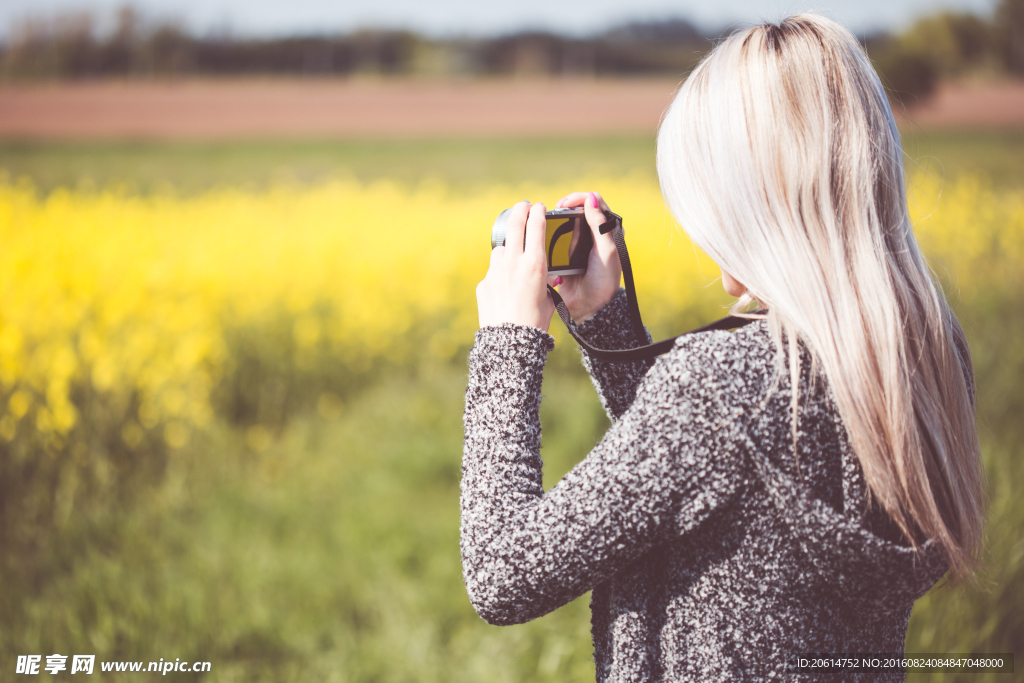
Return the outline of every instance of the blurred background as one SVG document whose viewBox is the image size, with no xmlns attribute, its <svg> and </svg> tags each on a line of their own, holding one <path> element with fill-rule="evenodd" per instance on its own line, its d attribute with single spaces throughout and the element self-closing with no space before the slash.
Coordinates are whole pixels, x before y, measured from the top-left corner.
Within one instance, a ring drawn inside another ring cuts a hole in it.
<svg viewBox="0 0 1024 683">
<path fill-rule="evenodd" d="M 463 0 L 348 2 L 139 1 L 5 0 L 0 12 L 0 681 L 13 680 L 17 655 L 94 654 L 100 661 L 210 660 L 210 673 L 169 675 L 213 681 L 593 681 L 588 596 L 528 625 L 498 628 L 480 621 L 466 599 L 459 560 L 459 486 L 466 359 L 476 325 L 474 287 L 487 268 L 489 227 L 498 211 L 523 198 L 551 203 L 572 190 L 598 190 L 626 220 L 642 310 L 656 339 L 721 316 L 727 301 L 715 266 L 678 231 L 660 197 L 654 165 L 656 125 L 680 81 L 721 36 L 738 27 L 814 8 L 857 33 L 889 90 L 903 135 L 911 211 L 918 236 L 970 339 L 978 383 L 978 418 L 992 497 L 985 563 L 976 587 L 935 589 L 915 606 L 906 645 L 908 653 L 1024 653 L 1023 428 L 1024 234 L 1024 0 L 730 2 L 524 0 L 500 8 Z M 542 409 L 545 486 L 549 488 L 594 446 L 608 426 L 573 344 L 556 321 Z M 929 681 L 996 680 L 993 674 L 931 674 Z M 147 680 L 146 674 L 97 674 L 98 678 Z"/>
</svg>

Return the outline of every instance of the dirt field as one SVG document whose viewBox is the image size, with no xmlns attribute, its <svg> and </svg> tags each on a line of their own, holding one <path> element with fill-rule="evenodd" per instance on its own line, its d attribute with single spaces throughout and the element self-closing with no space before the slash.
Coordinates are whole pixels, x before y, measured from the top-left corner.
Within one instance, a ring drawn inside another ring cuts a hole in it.
<svg viewBox="0 0 1024 683">
<path fill-rule="evenodd" d="M 935 96 L 925 103 L 916 105 L 909 99 L 903 103 L 906 109 L 902 111 L 897 107 L 897 117 L 902 127 L 909 130 L 918 129 L 926 130 L 964 128 L 1017 129 L 1024 128 L 1024 80 L 993 83 L 973 83 L 951 84 L 940 87 Z"/>
<path fill-rule="evenodd" d="M 205 139 L 272 137 L 396 136 L 478 136 L 536 134 L 583 134 L 655 132 L 661 113 L 678 83 L 661 80 L 574 82 L 451 82 L 250 80 L 246 81 L 189 81 L 178 83 L 101 83 L 0 89 L 0 137 L 85 139 L 110 138 Z"/>
<path fill-rule="evenodd" d="M 153 82 L 113 82 L 0 87 L 0 137 L 10 139 L 201 139 L 434 136 L 564 135 L 653 133 L 677 85 L 673 80 L 435 82 L 395 81 L 268 80 Z M 1024 128 L 1024 83 L 945 86 L 929 103 L 900 112 L 901 125 L 914 129 L 981 127 L 994 128 Z"/>
</svg>

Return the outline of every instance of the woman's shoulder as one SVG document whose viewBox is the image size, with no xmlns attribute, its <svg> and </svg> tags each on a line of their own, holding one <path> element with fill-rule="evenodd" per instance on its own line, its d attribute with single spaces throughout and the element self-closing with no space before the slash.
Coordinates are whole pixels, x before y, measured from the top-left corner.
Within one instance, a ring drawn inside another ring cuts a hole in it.
<svg viewBox="0 0 1024 683">
<path fill-rule="evenodd" d="M 703 420 L 715 429 L 726 423 L 739 427 L 744 414 L 753 414 L 748 409 L 759 405 L 770 391 L 774 374 L 772 344 L 765 321 L 756 321 L 734 332 L 718 331 L 692 333 L 679 338 L 672 349 L 658 358 L 640 383 L 636 395 L 643 411 L 669 411 L 674 415 L 701 415 Z"/>
<path fill-rule="evenodd" d="M 756 320 L 734 331 L 711 331 L 690 333 L 679 337 L 671 350 L 658 359 L 650 373 L 655 376 L 684 374 L 699 377 L 703 382 L 713 385 L 731 385 L 740 390 L 752 381 L 759 384 L 772 368 L 774 353 L 773 345 L 766 320 Z"/>
</svg>

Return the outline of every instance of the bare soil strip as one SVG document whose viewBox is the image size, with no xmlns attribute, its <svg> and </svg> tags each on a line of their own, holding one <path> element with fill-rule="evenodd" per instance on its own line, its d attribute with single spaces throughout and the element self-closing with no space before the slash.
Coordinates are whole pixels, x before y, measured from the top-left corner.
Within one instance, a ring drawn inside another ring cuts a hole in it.
<svg viewBox="0 0 1024 683">
<path fill-rule="evenodd" d="M 1003 81 L 988 83 L 973 83 L 943 84 L 932 98 L 923 103 L 915 105 L 909 98 L 903 103 L 906 109 L 896 106 L 897 118 L 902 128 L 908 131 L 923 130 L 969 128 L 982 129 L 1024 129 L 1024 81 Z"/>
<path fill-rule="evenodd" d="M 544 136 L 616 134 L 653 134 L 678 82 L 660 79 L 576 81 L 475 81 L 457 82 L 337 80 L 189 80 L 177 82 L 102 82 L 0 87 L 0 137 L 8 139 L 97 140 L 107 139 L 210 140 L 259 138 Z M 901 126 L 911 129 L 960 128 L 1024 128 L 1024 82 L 943 86 L 931 102 L 900 112 Z"/>
<path fill-rule="evenodd" d="M 63 84 L 0 88 L 0 136 L 8 138 L 59 139 L 201 139 L 430 136 L 565 135 L 653 133 L 677 83 L 663 80 L 568 82 L 550 81 L 421 82 L 409 81 L 278 80 L 210 81 Z"/>
</svg>

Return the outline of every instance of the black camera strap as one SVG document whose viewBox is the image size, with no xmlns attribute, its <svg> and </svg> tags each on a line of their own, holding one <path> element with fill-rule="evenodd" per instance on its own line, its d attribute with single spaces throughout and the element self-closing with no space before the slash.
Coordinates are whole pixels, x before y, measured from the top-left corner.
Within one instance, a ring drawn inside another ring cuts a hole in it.
<svg viewBox="0 0 1024 683">
<path fill-rule="evenodd" d="M 549 286 L 548 288 L 558 313 L 570 334 L 590 356 L 603 361 L 622 362 L 632 362 L 653 358 L 670 350 L 678 338 L 690 334 L 714 330 L 727 330 L 745 326 L 756 319 L 728 316 L 696 329 L 655 343 L 630 349 L 618 350 L 599 349 L 589 344 L 578 335 L 577 329 L 562 298 L 555 289 Z M 604 211 L 610 218 L 599 227 L 600 234 L 604 235 L 611 232 L 619 256 L 627 298 L 629 313 L 634 329 L 641 339 L 647 338 L 647 331 L 643 325 L 636 297 L 634 281 L 630 262 L 625 243 L 621 216 L 609 211 Z M 762 315 L 766 311 L 759 311 Z"/>
</svg>

